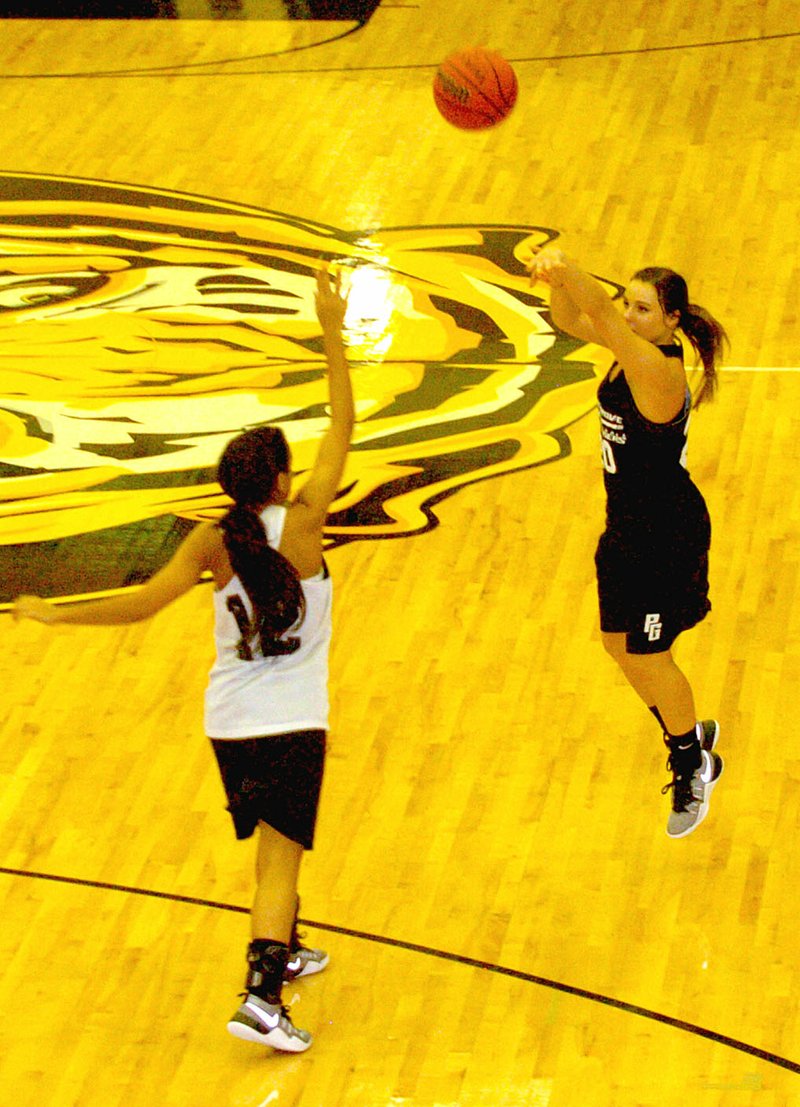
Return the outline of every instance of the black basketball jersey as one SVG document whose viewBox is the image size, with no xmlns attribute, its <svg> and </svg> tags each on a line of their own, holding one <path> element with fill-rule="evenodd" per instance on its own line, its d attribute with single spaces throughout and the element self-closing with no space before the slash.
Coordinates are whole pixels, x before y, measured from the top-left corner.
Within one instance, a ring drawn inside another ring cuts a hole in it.
<svg viewBox="0 0 800 1107">
<path fill-rule="evenodd" d="M 649 545 L 654 541 L 662 541 L 678 528 L 691 527 L 695 520 L 706 514 L 704 500 L 690 479 L 686 464 L 687 435 L 691 409 L 691 397 L 687 386 L 684 405 L 674 420 L 665 424 L 651 422 L 638 411 L 624 373 L 615 363 L 599 387 L 598 394 L 604 479 L 607 497 L 607 528 L 628 543 Z M 682 348 L 676 344 L 658 347 L 668 357 L 682 357 Z"/>
</svg>

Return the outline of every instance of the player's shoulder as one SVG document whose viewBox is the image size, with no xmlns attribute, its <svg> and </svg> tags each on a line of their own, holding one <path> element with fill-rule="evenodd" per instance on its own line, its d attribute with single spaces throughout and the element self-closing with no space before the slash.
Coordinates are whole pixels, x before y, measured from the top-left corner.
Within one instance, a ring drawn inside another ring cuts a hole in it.
<svg viewBox="0 0 800 1107">
<path fill-rule="evenodd" d="M 183 542 L 182 549 L 187 557 L 202 564 L 203 568 L 207 568 L 221 552 L 224 552 L 224 544 L 222 532 L 217 522 L 209 521 L 202 521 L 196 525 Z"/>
<path fill-rule="evenodd" d="M 197 545 L 214 544 L 222 544 L 222 531 L 217 521 L 204 520 L 198 523 L 191 532 L 187 540 L 193 540 Z"/>
<path fill-rule="evenodd" d="M 284 525 L 284 533 L 308 533 L 315 534 L 321 531 L 327 516 L 327 510 L 322 509 L 320 505 L 306 501 L 301 493 L 297 498 L 286 503 L 286 515 Z"/>
</svg>

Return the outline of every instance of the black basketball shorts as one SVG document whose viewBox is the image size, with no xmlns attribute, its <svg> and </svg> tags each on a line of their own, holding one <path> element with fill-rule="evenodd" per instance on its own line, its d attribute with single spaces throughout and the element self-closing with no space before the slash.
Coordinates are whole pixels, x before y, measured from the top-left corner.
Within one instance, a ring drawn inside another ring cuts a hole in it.
<svg viewBox="0 0 800 1107">
<path fill-rule="evenodd" d="M 614 534 L 607 532 L 601 536 L 595 555 L 601 630 L 608 633 L 626 633 L 627 653 L 640 655 L 661 653 L 669 650 L 680 633 L 701 621 L 710 610 L 708 575 L 708 548 L 674 542 L 657 549 L 636 549 L 622 543 Z"/>
<path fill-rule="evenodd" d="M 308 850 L 312 848 L 323 775 L 327 735 L 322 729 L 244 739 L 211 739 L 237 838 L 244 839 L 252 836 L 258 823 L 262 821 Z"/>
</svg>

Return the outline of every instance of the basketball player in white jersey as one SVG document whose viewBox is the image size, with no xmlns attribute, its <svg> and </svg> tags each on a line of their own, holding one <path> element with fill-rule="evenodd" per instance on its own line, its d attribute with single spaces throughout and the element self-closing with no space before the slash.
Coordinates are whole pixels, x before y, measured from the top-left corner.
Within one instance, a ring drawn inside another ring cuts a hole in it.
<svg viewBox="0 0 800 1107">
<path fill-rule="evenodd" d="M 205 572 L 213 575 L 216 655 L 206 691 L 205 726 L 216 754 L 237 838 L 257 837 L 256 890 L 252 907 L 246 996 L 227 1026 L 235 1036 L 291 1053 L 307 1050 L 311 1034 L 294 1026 L 281 1000 L 282 982 L 322 970 L 329 960 L 323 951 L 302 947 L 297 931 L 298 879 L 303 851 L 312 847 L 323 771 L 328 710 L 328 652 L 331 630 L 331 582 L 323 557 L 323 526 L 342 477 L 354 423 L 353 397 L 342 331 L 347 299 L 325 269 L 318 273 L 316 303 L 328 372 L 331 417 L 311 471 L 297 497 L 290 499 L 290 455 L 282 430 L 271 426 L 256 427 L 231 440 L 220 461 L 217 478 L 234 503 L 221 523 L 201 523 L 190 533 L 168 564 L 136 592 L 59 607 L 32 595 L 17 598 L 13 614 L 49 624 L 122 624 L 147 619 L 193 587 Z"/>
</svg>

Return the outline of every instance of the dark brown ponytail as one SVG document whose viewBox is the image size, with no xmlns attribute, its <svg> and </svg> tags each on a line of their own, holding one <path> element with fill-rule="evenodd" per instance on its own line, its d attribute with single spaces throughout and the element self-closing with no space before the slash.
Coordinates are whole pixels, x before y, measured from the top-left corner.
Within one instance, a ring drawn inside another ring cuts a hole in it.
<svg viewBox="0 0 800 1107">
<path fill-rule="evenodd" d="M 689 340 L 703 364 L 703 381 L 695 397 L 695 406 L 706 400 L 713 399 L 718 385 L 718 375 L 717 366 L 728 343 L 727 334 L 719 322 L 703 307 L 690 303 L 681 315 L 680 327 Z"/>
<path fill-rule="evenodd" d="M 248 431 L 231 441 L 223 454 L 218 467 L 218 483 L 235 502 L 220 523 L 226 550 L 233 570 L 244 586 L 253 608 L 253 620 L 247 621 L 245 612 L 231 608 L 243 636 L 238 648 L 240 657 L 252 659 L 252 643 L 257 642 L 264 657 L 293 652 L 299 645 L 297 638 L 285 637 L 287 631 L 301 623 L 305 613 L 305 601 L 299 577 L 291 563 L 268 543 L 259 512 L 269 501 L 274 493 L 278 475 L 289 471 L 289 450 L 285 437 L 279 428 L 264 426 Z"/>
</svg>

